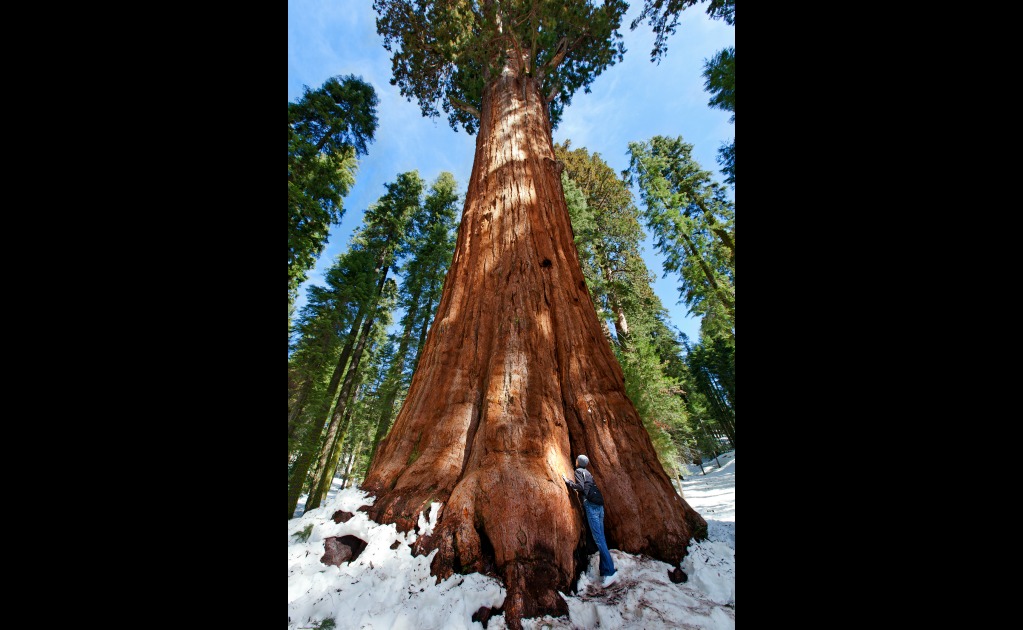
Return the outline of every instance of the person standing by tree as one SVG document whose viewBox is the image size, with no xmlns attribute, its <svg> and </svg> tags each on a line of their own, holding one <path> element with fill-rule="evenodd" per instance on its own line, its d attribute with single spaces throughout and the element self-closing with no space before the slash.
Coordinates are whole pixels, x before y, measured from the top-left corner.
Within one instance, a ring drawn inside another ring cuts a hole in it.
<svg viewBox="0 0 1023 630">
<path fill-rule="evenodd" d="M 600 557 L 600 573 L 602 577 L 602 587 L 608 587 L 617 580 L 617 573 L 605 539 L 603 522 L 604 518 L 604 509 L 603 498 L 596 487 L 595 481 L 591 473 L 586 469 L 589 463 L 588 456 L 581 454 L 576 458 L 575 483 L 562 475 L 566 485 L 580 493 L 583 499 L 583 503 L 591 533 L 599 551 Z"/>
</svg>

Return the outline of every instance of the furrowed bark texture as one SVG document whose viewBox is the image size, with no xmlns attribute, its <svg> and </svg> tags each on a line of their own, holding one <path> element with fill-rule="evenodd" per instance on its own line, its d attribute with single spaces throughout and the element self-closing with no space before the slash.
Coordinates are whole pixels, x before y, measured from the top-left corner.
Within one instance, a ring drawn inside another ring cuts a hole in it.
<svg viewBox="0 0 1023 630">
<path fill-rule="evenodd" d="M 602 331 L 587 290 L 573 240 L 545 108 L 535 80 L 507 72 L 489 85 L 484 97 L 474 163 L 455 252 L 438 310 L 406 399 L 388 436 L 382 441 L 362 487 L 377 497 L 368 515 L 408 532 L 431 501 L 444 503 L 435 533 L 417 540 L 415 553 L 438 552 L 432 563 L 433 574 L 445 578 L 456 572 L 497 572 L 508 590 L 503 609 L 511 625 L 526 617 L 568 614 L 567 606 L 557 591 L 568 592 L 579 571 L 574 556 L 585 530 L 582 511 L 575 506 L 560 475 L 572 475 L 575 454 L 588 454 L 593 474 L 606 499 L 605 528 L 609 547 L 679 563 L 692 536 L 706 537 L 706 522 L 674 491 L 632 403 L 626 398 L 622 372 Z"/>
</svg>

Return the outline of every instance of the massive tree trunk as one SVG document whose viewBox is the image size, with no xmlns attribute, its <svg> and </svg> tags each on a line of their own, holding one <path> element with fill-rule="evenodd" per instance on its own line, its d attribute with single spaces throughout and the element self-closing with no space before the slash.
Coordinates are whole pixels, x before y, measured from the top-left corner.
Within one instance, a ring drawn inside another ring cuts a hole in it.
<svg viewBox="0 0 1023 630">
<path fill-rule="evenodd" d="M 674 563 L 681 561 L 691 537 L 705 537 L 707 524 L 673 489 L 632 402 L 626 397 L 622 372 L 602 332 L 589 297 L 574 244 L 544 102 L 535 79 L 507 72 L 486 86 L 475 157 L 455 252 L 437 313 L 405 401 L 388 436 L 381 443 L 362 487 L 377 497 L 367 511 L 378 522 L 395 523 L 402 532 L 415 527 L 419 513 L 436 501 L 444 504 L 435 532 L 416 541 L 416 554 L 439 550 L 431 565 L 434 575 L 496 571 L 508 589 L 504 609 L 510 626 L 517 627 L 522 618 L 569 612 L 558 591 L 568 592 L 582 569 L 575 551 L 584 543 L 584 517 L 560 476 L 572 474 L 574 455 L 585 453 L 606 500 L 605 528 L 609 547 Z"/>
</svg>

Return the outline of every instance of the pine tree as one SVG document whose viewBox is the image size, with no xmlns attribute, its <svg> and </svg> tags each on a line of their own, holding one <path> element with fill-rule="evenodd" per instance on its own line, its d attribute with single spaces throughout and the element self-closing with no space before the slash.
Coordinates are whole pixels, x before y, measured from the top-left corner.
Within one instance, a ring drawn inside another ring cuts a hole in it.
<svg viewBox="0 0 1023 630">
<path fill-rule="evenodd" d="M 682 12 L 686 9 L 706 0 L 645 0 L 641 14 L 630 24 L 634 31 L 645 19 L 655 33 L 654 47 L 651 52 L 651 62 L 658 62 L 667 52 L 667 38 L 676 31 Z M 735 123 L 734 108 L 734 46 L 719 51 L 712 59 L 705 61 L 705 88 L 713 95 L 708 105 L 732 112 L 731 123 Z M 735 11 L 734 0 L 709 0 L 706 11 L 711 18 L 724 20 L 728 25 L 735 26 Z M 734 188 L 734 164 L 735 144 L 734 140 L 730 143 L 721 145 L 718 152 L 718 161 L 725 176 L 725 182 Z"/>
<path fill-rule="evenodd" d="M 686 359 L 691 385 L 689 389 L 696 397 L 702 409 L 701 415 L 706 419 L 705 423 L 716 436 L 725 436 L 734 448 L 735 438 L 734 338 L 719 333 L 715 334 L 705 326 L 701 326 L 700 342 L 694 346 L 690 346 L 687 339 L 682 339 L 688 351 Z"/>
<path fill-rule="evenodd" d="M 678 138 L 653 137 L 649 142 L 629 142 L 630 163 L 628 174 L 630 181 L 638 184 L 644 205 L 643 218 L 653 233 L 655 246 L 665 257 L 665 272 L 677 272 L 681 275 L 680 295 L 691 311 L 706 317 L 712 313 L 726 323 L 725 327 L 734 336 L 735 311 L 734 272 L 735 239 L 734 234 L 734 206 L 727 198 L 724 189 L 711 179 L 711 173 L 702 170 L 691 154 L 693 146 Z"/>
<path fill-rule="evenodd" d="M 350 248 L 338 257 L 325 274 L 326 287 L 312 286 L 308 289 L 308 300 L 295 326 L 295 338 L 289 358 L 289 461 L 294 448 L 292 443 L 301 424 L 319 409 L 325 414 L 335 395 L 343 369 L 354 343 L 354 335 L 363 318 L 364 304 L 375 291 L 377 279 L 373 271 L 373 254 L 360 247 Z M 340 354 L 341 367 L 330 372 L 330 367 L 338 363 Z M 346 336 L 342 333 L 350 328 L 354 330 Z M 325 404 L 324 397 L 329 399 Z"/>
<path fill-rule="evenodd" d="M 353 184 L 358 155 L 364 155 L 377 127 L 376 108 L 378 100 L 372 87 L 360 78 L 350 75 L 329 78 L 317 91 L 304 87 L 302 98 L 296 103 L 288 103 L 289 211 L 288 261 L 289 281 L 289 315 L 299 287 L 326 244 L 330 226 L 339 223 L 344 213 L 342 202 Z"/>
<path fill-rule="evenodd" d="M 395 183 L 386 185 L 387 193 L 366 211 L 363 219 L 364 227 L 353 241 L 353 246 L 366 250 L 368 258 L 373 260 L 372 280 L 376 288 L 367 295 L 360 295 L 357 313 L 330 382 L 330 388 L 340 387 L 333 411 L 329 412 L 329 406 L 315 409 L 310 421 L 312 435 L 318 435 L 326 424 L 328 435 L 335 435 L 341 422 L 354 387 L 360 359 L 369 335 L 398 248 L 404 240 L 410 218 L 418 208 L 423 182 L 416 171 L 399 175 Z M 305 484 L 306 474 L 315 459 L 320 462 L 316 468 L 323 470 L 323 463 L 330 455 L 323 442 L 317 452 L 306 450 L 298 458 L 289 479 L 289 519 L 293 515 L 298 499 Z M 332 390 L 324 399 L 328 405 L 333 398 Z"/>
<path fill-rule="evenodd" d="M 729 47 L 718 52 L 713 58 L 706 60 L 704 74 L 705 80 L 705 89 L 713 95 L 707 105 L 731 112 L 730 122 L 734 124 L 735 120 L 735 52 L 734 47 Z M 723 167 L 721 172 L 726 176 L 724 181 L 734 188 L 735 182 L 734 161 L 735 145 L 734 138 L 731 143 L 722 145 L 719 149 L 718 163 Z"/>
<path fill-rule="evenodd" d="M 377 307 L 377 315 L 370 320 L 370 328 L 364 337 L 360 339 L 360 345 L 364 347 L 368 361 L 360 361 L 361 352 L 353 358 L 351 386 L 347 391 L 343 387 L 334 415 L 340 420 L 330 424 L 324 436 L 316 468 L 310 479 L 309 497 L 306 504 L 306 510 L 316 509 L 326 497 L 331 486 L 341 453 L 341 447 L 353 426 L 361 426 L 366 423 L 359 415 L 363 408 L 357 402 L 360 398 L 361 383 L 376 376 L 375 356 L 386 339 L 386 329 L 391 323 L 391 313 L 394 309 L 397 290 L 394 281 L 389 279 Z M 345 396 L 342 405 L 341 395 Z"/>
<path fill-rule="evenodd" d="M 593 230 L 582 229 L 582 235 L 588 236 L 585 247 L 588 257 L 583 265 L 584 273 L 589 269 L 595 276 L 587 278 L 599 312 L 607 313 L 615 323 L 615 341 L 622 346 L 628 346 L 630 334 L 627 311 L 635 302 L 635 290 L 640 284 L 649 282 L 639 250 L 639 243 L 644 237 L 639 221 L 639 215 L 627 185 L 598 154 L 590 155 L 585 148 L 570 150 L 570 140 L 561 145 L 555 145 L 555 155 L 565 166 L 565 173 L 585 196 L 587 212 L 593 217 Z"/>
</svg>

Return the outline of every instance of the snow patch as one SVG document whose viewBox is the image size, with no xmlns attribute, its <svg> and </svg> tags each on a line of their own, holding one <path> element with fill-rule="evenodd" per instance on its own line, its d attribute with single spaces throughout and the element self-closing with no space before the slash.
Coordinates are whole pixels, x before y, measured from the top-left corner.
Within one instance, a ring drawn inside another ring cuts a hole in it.
<svg viewBox="0 0 1023 630">
<path fill-rule="evenodd" d="M 441 581 L 430 575 L 430 564 L 436 552 L 415 558 L 409 545 L 420 535 L 433 534 L 444 505 L 436 502 L 417 516 L 419 535 L 414 530 L 401 535 L 393 525 L 378 525 L 358 508 L 373 504 L 374 498 L 356 488 L 330 492 L 323 506 L 289 521 L 289 630 L 309 627 L 330 617 L 338 630 L 480 630 L 483 625 L 470 619 L 480 607 L 500 608 L 507 594 L 498 580 L 481 574 L 455 575 Z M 578 630 L 582 628 L 666 630 L 735 630 L 734 595 L 734 451 L 720 454 L 721 468 L 705 465 L 706 475 L 696 474 L 683 482 L 686 501 L 708 521 L 708 539 L 691 541 L 680 567 L 688 576 L 687 582 L 673 584 L 668 575 L 676 566 L 611 549 L 620 579 L 605 590 L 599 578 L 599 553 L 592 554 L 577 582 L 575 595 L 563 593 L 570 615 L 559 618 L 546 617 L 522 620 L 525 630 Z M 357 560 L 334 567 L 320 563 L 326 537 L 354 535 L 368 544 Z M 490 617 L 487 630 L 506 629 L 504 614 Z M 331 516 L 340 509 L 354 515 L 346 523 L 334 523 Z M 297 536 L 309 528 L 308 539 Z"/>
<path fill-rule="evenodd" d="M 399 533 L 394 525 L 378 525 L 357 507 L 372 503 L 361 490 L 341 490 L 322 507 L 303 514 L 302 518 L 289 520 L 289 581 L 288 598 L 289 630 L 297 630 L 332 617 L 338 628 L 433 630 L 465 630 L 482 628 L 470 618 L 481 607 L 499 608 L 504 602 L 505 590 L 497 580 L 480 574 L 456 575 L 439 582 L 430 573 L 430 564 L 436 552 L 423 556 L 413 556 L 409 545 L 416 537 L 415 532 Z M 357 560 L 338 567 L 321 564 L 319 559 L 324 553 L 323 540 L 328 537 L 354 535 L 368 544 Z M 427 520 L 421 513 L 419 519 L 421 532 L 431 532 L 439 517 L 441 504 L 436 504 Z M 354 513 L 353 517 L 345 523 L 334 523 L 330 517 L 339 509 Z M 303 542 L 293 535 L 311 524 L 313 528 L 307 541 Z M 396 540 L 401 543 L 394 549 L 390 549 Z M 337 612 L 344 611 L 343 618 Z"/>
</svg>

